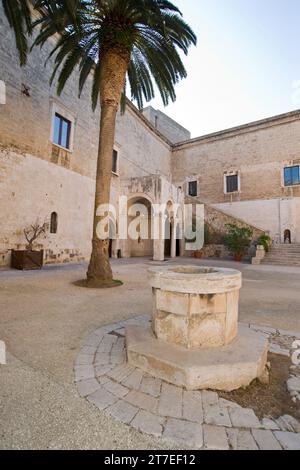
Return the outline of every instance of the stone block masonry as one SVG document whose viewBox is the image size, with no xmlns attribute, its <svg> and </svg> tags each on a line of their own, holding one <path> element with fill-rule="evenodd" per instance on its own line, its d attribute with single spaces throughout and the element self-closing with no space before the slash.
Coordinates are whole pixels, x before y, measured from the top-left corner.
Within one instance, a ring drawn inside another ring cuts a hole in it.
<svg viewBox="0 0 300 470">
<path fill-rule="evenodd" d="M 95 362 L 96 355 L 107 354 L 100 346 L 106 336 L 104 343 L 108 344 L 115 341 L 116 333 L 120 339 L 120 330 L 124 335 L 124 327 L 142 326 L 151 321 L 142 316 L 96 330 L 96 334 L 90 335 L 79 354 L 81 359 L 84 355 L 90 355 L 94 361 L 93 365 L 75 366 L 75 379 L 79 395 L 102 412 L 142 433 L 161 439 L 170 445 L 176 445 L 185 449 L 230 450 L 300 450 L 300 424 L 290 416 L 281 417 L 275 421 L 267 418 L 259 420 L 252 409 L 245 409 L 233 402 L 220 398 L 217 392 L 207 391 L 188 392 L 184 389 L 156 379 L 147 373 L 142 373 L 142 380 L 133 380 L 139 370 L 128 366 L 124 359 L 122 365 L 115 365 L 113 357 L 118 353 L 112 349 L 109 354 L 109 362 L 106 368 L 99 369 Z M 122 349 L 126 345 L 122 342 L 117 352 L 122 356 Z M 277 341 L 283 341 L 285 337 L 277 333 Z M 274 333 L 269 331 L 270 339 Z"/>
</svg>

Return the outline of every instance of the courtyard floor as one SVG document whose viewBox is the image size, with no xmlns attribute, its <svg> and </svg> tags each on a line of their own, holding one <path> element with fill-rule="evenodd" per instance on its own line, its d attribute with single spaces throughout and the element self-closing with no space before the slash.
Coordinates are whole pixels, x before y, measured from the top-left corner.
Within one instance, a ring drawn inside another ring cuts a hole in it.
<svg viewBox="0 0 300 470">
<path fill-rule="evenodd" d="M 93 404 L 80 397 L 74 384 L 74 363 L 88 336 L 101 327 L 138 316 L 151 313 L 152 299 L 147 280 L 147 269 L 154 264 L 146 259 L 113 261 L 115 278 L 124 281 L 124 286 L 111 290 L 88 290 L 74 286 L 72 282 L 85 277 L 86 265 L 66 266 L 49 266 L 38 272 L 23 272 L 0 270 L 0 339 L 5 341 L 8 354 L 8 366 L 0 366 L 0 448 L 40 448 L 159 449 L 176 448 L 159 439 L 142 434 L 95 408 Z M 293 331 L 300 333 L 300 269 L 296 268 L 269 266 L 256 267 L 232 262 L 180 259 L 177 264 L 217 265 L 238 268 L 243 272 L 243 285 L 240 303 L 240 321 L 258 325 Z"/>
</svg>

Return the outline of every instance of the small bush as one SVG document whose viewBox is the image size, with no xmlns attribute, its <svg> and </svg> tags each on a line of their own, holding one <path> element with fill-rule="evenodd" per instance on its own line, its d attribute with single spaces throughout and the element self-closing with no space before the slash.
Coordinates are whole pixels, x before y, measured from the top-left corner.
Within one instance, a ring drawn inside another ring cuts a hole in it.
<svg viewBox="0 0 300 470">
<path fill-rule="evenodd" d="M 257 241 L 257 245 L 262 245 L 264 248 L 266 253 L 268 253 L 270 248 L 271 242 L 271 237 L 265 234 L 264 234 L 260 236 Z"/>
<path fill-rule="evenodd" d="M 231 252 L 236 256 L 242 257 L 247 251 L 251 244 L 253 232 L 250 228 L 246 227 L 239 227 L 234 224 L 227 224 L 227 232 L 224 238 L 224 243 Z"/>
</svg>

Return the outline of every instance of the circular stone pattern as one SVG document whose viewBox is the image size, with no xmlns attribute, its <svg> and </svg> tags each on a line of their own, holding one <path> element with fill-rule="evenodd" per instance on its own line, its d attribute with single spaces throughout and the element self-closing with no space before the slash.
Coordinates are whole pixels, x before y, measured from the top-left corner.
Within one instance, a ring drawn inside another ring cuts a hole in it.
<svg viewBox="0 0 300 470">
<path fill-rule="evenodd" d="M 214 348 L 225 346 L 229 344 L 236 338 L 238 330 L 238 310 L 239 292 L 242 283 L 241 272 L 231 269 L 188 266 L 177 266 L 179 267 L 155 268 L 149 270 L 150 283 L 153 290 L 153 331 L 157 339 L 175 345 L 182 346 L 187 349 Z"/>
<path fill-rule="evenodd" d="M 252 409 L 244 409 L 235 403 L 220 398 L 215 391 L 188 391 L 182 387 L 175 386 L 128 365 L 125 352 L 125 327 L 149 327 L 150 318 L 147 314 L 139 317 L 98 329 L 88 337 L 76 360 L 74 369 L 76 386 L 79 394 L 99 409 L 121 422 L 143 433 L 163 439 L 168 445 L 188 448 L 229 450 L 261 449 L 265 450 L 300 449 L 300 424 L 291 417 L 285 416 L 276 420 L 268 419 L 259 420 Z"/>
</svg>

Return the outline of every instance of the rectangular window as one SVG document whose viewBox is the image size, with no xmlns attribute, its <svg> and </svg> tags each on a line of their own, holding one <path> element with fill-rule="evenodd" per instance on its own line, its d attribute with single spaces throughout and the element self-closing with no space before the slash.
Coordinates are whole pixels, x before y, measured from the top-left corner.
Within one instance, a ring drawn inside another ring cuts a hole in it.
<svg viewBox="0 0 300 470">
<path fill-rule="evenodd" d="M 118 170 L 118 152 L 115 150 L 113 150 L 112 167 L 112 172 L 116 174 L 117 174 Z"/>
<path fill-rule="evenodd" d="M 71 122 L 59 114 L 55 112 L 54 121 L 53 143 L 65 148 L 68 149 L 70 148 Z"/>
<path fill-rule="evenodd" d="M 287 186 L 299 185 L 300 183 L 300 178 L 299 167 L 298 165 L 296 166 L 288 167 L 284 169 L 284 185 Z"/>
<path fill-rule="evenodd" d="M 237 175 L 232 175 L 226 176 L 226 192 L 229 193 L 233 193 L 238 191 L 238 175 L 236 174 Z"/>
<path fill-rule="evenodd" d="M 196 197 L 198 196 L 198 185 L 197 181 L 191 181 L 193 182 L 189 182 L 189 189 L 188 187 L 189 196 Z"/>
</svg>

